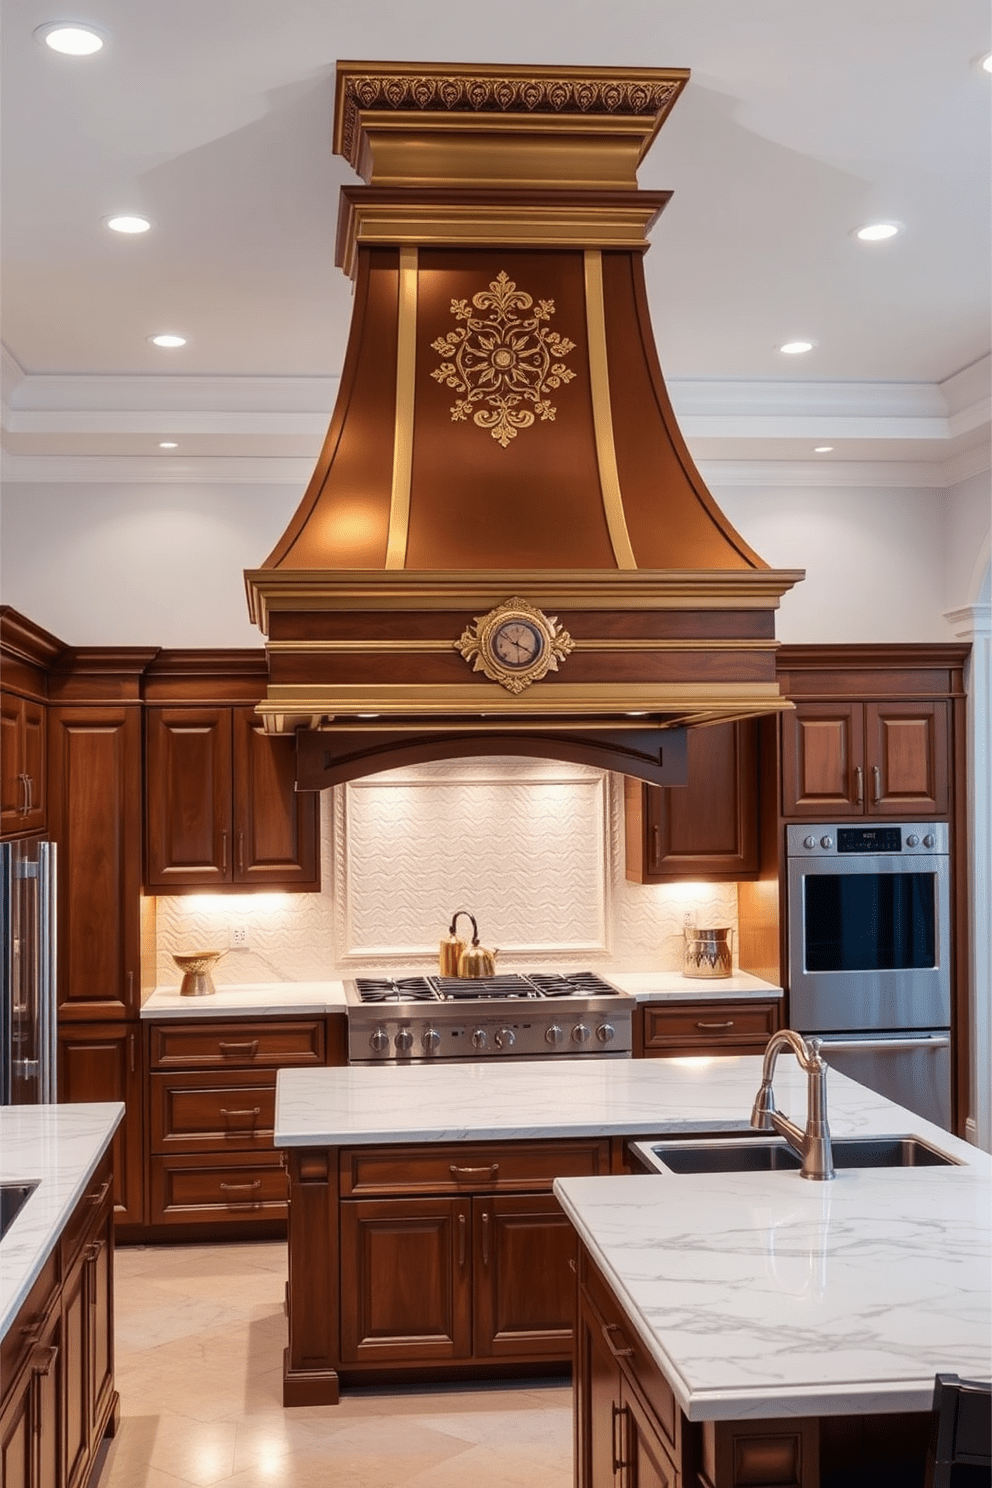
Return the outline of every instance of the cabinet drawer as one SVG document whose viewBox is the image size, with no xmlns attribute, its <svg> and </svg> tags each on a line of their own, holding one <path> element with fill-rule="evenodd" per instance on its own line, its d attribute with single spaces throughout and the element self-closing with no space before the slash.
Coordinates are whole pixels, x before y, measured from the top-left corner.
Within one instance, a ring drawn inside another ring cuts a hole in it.
<svg viewBox="0 0 992 1488">
<path fill-rule="evenodd" d="M 152 1151 L 161 1152 L 176 1149 L 184 1151 L 258 1149 L 272 1146 L 275 1094 L 275 1074 L 266 1072 L 257 1076 L 241 1073 L 224 1076 L 220 1074 L 154 1074 L 150 1076 L 151 1095 L 150 1118 Z"/>
<path fill-rule="evenodd" d="M 224 1067 L 269 1067 L 323 1065 L 325 1057 L 325 1020 L 272 1021 L 248 1023 L 235 1020 L 205 1024 L 198 1021 L 150 1024 L 150 1068 L 155 1069 L 200 1069 Z"/>
<path fill-rule="evenodd" d="M 341 1194 L 451 1193 L 511 1189 L 518 1191 L 548 1191 L 556 1177 L 608 1174 L 610 1170 L 610 1145 L 608 1140 L 550 1143 L 456 1144 L 425 1147 L 346 1149 L 340 1155 Z"/>
<path fill-rule="evenodd" d="M 223 1157 L 198 1154 L 184 1157 L 173 1154 L 151 1158 L 151 1222 L 168 1224 L 229 1219 L 233 1222 L 254 1218 L 285 1219 L 287 1212 L 287 1178 L 278 1153 Z"/>
<path fill-rule="evenodd" d="M 63 1276 L 67 1275 L 82 1245 L 92 1238 L 93 1232 L 105 1218 L 105 1209 L 113 1205 L 112 1188 L 113 1181 L 111 1156 L 108 1151 L 86 1185 L 85 1191 L 72 1213 L 61 1236 L 61 1245 Z"/>
<path fill-rule="evenodd" d="M 0 1342 L 0 1401 L 4 1398 L 24 1362 L 37 1344 L 60 1283 L 59 1249 L 56 1245 L 18 1312 L 10 1328 Z"/>
<path fill-rule="evenodd" d="M 673 1005 L 647 1004 L 643 1006 L 643 1034 L 645 1051 L 663 1048 L 674 1052 L 678 1050 L 719 1048 L 744 1043 L 760 1047 L 778 1026 L 779 1004 L 777 1000 L 763 1001 L 698 1003 Z"/>
</svg>

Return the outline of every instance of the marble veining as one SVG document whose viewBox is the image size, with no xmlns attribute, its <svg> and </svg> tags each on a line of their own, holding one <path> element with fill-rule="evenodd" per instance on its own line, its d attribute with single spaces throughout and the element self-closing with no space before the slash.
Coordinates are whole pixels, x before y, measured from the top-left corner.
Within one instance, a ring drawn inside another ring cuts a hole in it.
<svg viewBox="0 0 992 1488">
<path fill-rule="evenodd" d="M 0 1183 L 19 1183 L 40 1180 L 0 1243 L 0 1339 L 6 1333 L 53 1248 L 124 1115 L 123 1103 L 99 1103 L 0 1107 Z"/>
<path fill-rule="evenodd" d="M 218 986 L 215 993 L 200 997 L 181 996 L 178 986 L 158 986 L 141 1006 L 141 1019 L 235 1017 L 245 1015 L 257 1016 L 322 1015 L 331 1010 L 345 1008 L 344 984 L 339 981 L 321 982 L 285 982 Z"/>
<path fill-rule="evenodd" d="M 983 1377 L 990 1375 L 990 1246 L 992 1242 L 992 1158 L 833 1070 L 828 1077 L 829 1116 L 835 1136 L 913 1134 L 959 1160 L 961 1167 L 844 1171 L 828 1183 L 809 1182 L 793 1172 L 691 1176 L 639 1175 L 558 1180 L 554 1191 L 692 1420 L 928 1409 L 937 1369 Z M 760 1077 L 760 1057 L 677 1060 L 518 1063 L 283 1071 L 277 1076 L 276 1146 L 501 1140 L 744 1129 Z M 807 1085 L 794 1060 L 781 1059 L 775 1076 L 777 1105 L 802 1125 Z"/>
<path fill-rule="evenodd" d="M 738 969 L 730 977 L 709 979 L 686 978 L 680 971 L 663 970 L 653 971 L 608 971 L 604 974 L 617 986 L 631 995 L 639 1002 L 744 1000 L 755 999 L 782 998 L 782 988 Z"/>
</svg>

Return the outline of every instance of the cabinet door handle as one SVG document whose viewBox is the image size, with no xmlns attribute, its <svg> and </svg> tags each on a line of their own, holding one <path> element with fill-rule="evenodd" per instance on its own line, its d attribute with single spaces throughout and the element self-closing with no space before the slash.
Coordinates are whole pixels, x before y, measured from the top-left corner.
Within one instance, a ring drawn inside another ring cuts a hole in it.
<svg viewBox="0 0 992 1488">
<path fill-rule="evenodd" d="M 26 773 L 21 772 L 18 776 L 18 781 L 20 786 L 22 803 L 18 810 L 18 814 L 23 816 L 28 814 L 29 808 L 29 789 L 28 782 L 29 778 Z"/>
<path fill-rule="evenodd" d="M 655 825 L 652 828 L 652 863 L 655 867 L 660 863 L 661 857 L 661 839 L 659 826 Z"/>
<path fill-rule="evenodd" d="M 631 1357 L 635 1351 L 629 1346 L 618 1347 L 613 1341 L 612 1334 L 617 1333 L 622 1341 L 624 1336 L 620 1330 L 620 1325 L 615 1323 L 609 1324 L 603 1323 L 601 1329 L 604 1339 L 610 1351 L 614 1358 L 620 1358 Z"/>
<path fill-rule="evenodd" d="M 134 973 L 132 969 L 127 972 L 127 998 L 129 1003 L 131 1003 L 133 997 L 134 983 Z"/>
<path fill-rule="evenodd" d="M 245 864 L 244 855 L 244 834 L 243 830 L 239 830 L 237 834 L 237 864 L 239 873 L 243 873 Z"/>
<path fill-rule="evenodd" d="M 696 1027 L 701 1030 L 715 1030 L 732 1029 L 734 1026 L 734 1020 L 730 1020 L 710 1022 L 702 1021 L 697 1021 Z"/>
<path fill-rule="evenodd" d="M 220 1051 L 224 1056 L 235 1055 L 244 1055 L 249 1058 L 254 1058 L 258 1049 L 258 1039 L 238 1043 L 221 1041 L 218 1045 Z"/>
<path fill-rule="evenodd" d="M 459 1260 L 459 1267 L 464 1268 L 466 1261 L 467 1233 L 467 1223 L 465 1214 L 458 1214 L 458 1238 Z"/>
<path fill-rule="evenodd" d="M 133 1032 L 129 1035 L 129 1054 L 130 1072 L 135 1074 L 136 1066 L 136 1038 Z"/>
<path fill-rule="evenodd" d="M 106 1197 L 111 1187 L 112 1179 L 108 1178 L 103 1184 L 97 1194 L 91 1196 L 91 1201 L 94 1207 L 99 1207 Z"/>
<path fill-rule="evenodd" d="M 33 799 L 33 778 L 30 774 L 26 774 L 22 777 L 24 782 L 25 792 L 25 801 L 24 814 L 29 814 L 33 808 L 34 804 Z"/>
<path fill-rule="evenodd" d="M 458 1181 L 469 1180 L 476 1178 L 487 1178 L 491 1180 L 495 1179 L 499 1171 L 499 1163 L 494 1163 L 487 1166 L 471 1167 L 463 1167 L 453 1164 L 449 1164 L 449 1173 Z"/>
<path fill-rule="evenodd" d="M 862 766 L 858 765 L 855 769 L 856 797 L 856 804 L 860 806 L 864 804 L 864 772 Z"/>
<path fill-rule="evenodd" d="M 228 834 L 226 830 L 221 834 L 222 842 L 222 863 L 221 861 L 222 872 L 226 873 L 228 865 Z"/>
<path fill-rule="evenodd" d="M 627 1407 L 618 1405 L 614 1402 L 612 1406 L 612 1444 L 613 1472 L 615 1477 L 627 1466 L 624 1440 L 627 1421 Z"/>
<path fill-rule="evenodd" d="M 482 1217 L 482 1255 L 483 1265 L 488 1267 L 490 1258 L 489 1251 L 490 1217 L 488 1212 L 484 1211 Z"/>
<path fill-rule="evenodd" d="M 876 765 L 872 767 L 873 787 L 873 804 L 878 805 L 881 800 L 881 790 L 880 767 Z"/>
</svg>

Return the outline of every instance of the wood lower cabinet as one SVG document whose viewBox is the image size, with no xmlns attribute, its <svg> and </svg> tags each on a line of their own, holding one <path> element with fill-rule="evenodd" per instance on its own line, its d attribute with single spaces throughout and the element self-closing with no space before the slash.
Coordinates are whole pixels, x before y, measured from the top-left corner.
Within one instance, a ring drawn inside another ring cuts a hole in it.
<svg viewBox="0 0 992 1488">
<path fill-rule="evenodd" d="M 58 1035 L 58 1097 L 61 1102 L 124 1101 L 126 1116 L 115 1132 L 112 1144 L 114 1183 L 113 1208 L 117 1224 L 138 1225 L 144 1218 L 144 1186 L 141 1051 L 141 1028 L 138 1023 L 61 1024 Z"/>
<path fill-rule="evenodd" d="M 51 831 L 58 844 L 58 993 L 60 1022 L 137 1017 L 140 1004 L 140 911 L 142 816 L 141 726 L 140 707 L 125 705 L 105 706 L 60 706 L 50 709 Z"/>
<path fill-rule="evenodd" d="M 687 878 L 708 881 L 755 878 L 759 872 L 759 785 L 758 726 L 752 721 L 694 729 L 688 736 L 688 778 L 685 787 L 656 787 L 625 777 L 626 878 L 649 884 Z"/>
<path fill-rule="evenodd" d="M 69 1219 L 62 1236 L 0 1346 L 0 1480 L 5 1488 L 83 1488 L 90 1480 L 102 1439 L 117 1430 L 118 1398 L 114 1383 L 113 1322 L 113 1229 L 110 1157 L 104 1160 Z"/>
<path fill-rule="evenodd" d="M 151 890 L 173 892 L 261 887 L 319 891 L 318 794 L 295 791 L 296 761 L 294 738 L 268 736 L 252 707 L 149 707 L 146 719 L 146 886 Z"/>
<path fill-rule="evenodd" d="M 47 826 L 47 740 L 46 709 L 43 703 L 11 692 L 0 692 L 0 835 L 5 838 L 44 832 Z"/>
<path fill-rule="evenodd" d="M 329 1042 L 340 1053 L 336 1018 L 330 1041 L 326 1018 L 193 1019 L 148 1021 L 148 1152 L 149 1186 L 148 1221 L 152 1226 L 200 1225 L 242 1226 L 287 1219 L 287 1190 L 285 1170 L 273 1144 L 276 1073 L 280 1067 L 320 1066 L 327 1062 Z"/>
<path fill-rule="evenodd" d="M 695 1056 L 711 1054 L 734 1055 L 762 1053 L 770 1036 L 781 1024 L 781 998 L 647 1003 L 640 1004 L 635 1014 L 635 1054 L 645 1057 Z"/>
<path fill-rule="evenodd" d="M 284 1379 L 285 1404 L 332 1403 L 338 1399 L 338 1379 L 410 1378 L 443 1368 L 453 1377 L 569 1364 L 574 1324 L 575 1235 L 550 1191 L 555 1177 L 610 1172 L 610 1140 L 306 1150 L 290 1149 L 290 1339 Z"/>
</svg>

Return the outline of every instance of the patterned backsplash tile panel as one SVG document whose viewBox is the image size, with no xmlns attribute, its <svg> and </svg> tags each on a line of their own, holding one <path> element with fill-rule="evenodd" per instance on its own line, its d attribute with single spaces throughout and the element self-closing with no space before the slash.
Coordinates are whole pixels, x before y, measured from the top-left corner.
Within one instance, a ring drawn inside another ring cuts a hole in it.
<svg viewBox="0 0 992 1488">
<path fill-rule="evenodd" d="M 583 766 L 497 758 L 419 766 L 363 779 L 322 795 L 322 893 L 284 894 L 165 896 L 157 900 L 157 985 L 176 986 L 180 978 L 172 953 L 201 949 L 226 950 L 213 972 L 216 985 L 330 979 L 383 968 L 429 970 L 436 965 L 436 947 L 455 908 L 466 907 L 476 915 L 482 944 L 499 949 L 505 969 L 551 964 L 634 970 L 681 970 L 684 922 L 737 927 L 737 892 L 734 883 L 649 886 L 628 883 L 624 875 L 623 792 L 620 779 Z M 247 949 L 229 948 L 234 927 L 247 930 Z M 469 921 L 462 919 L 459 933 L 470 932 Z"/>
</svg>

